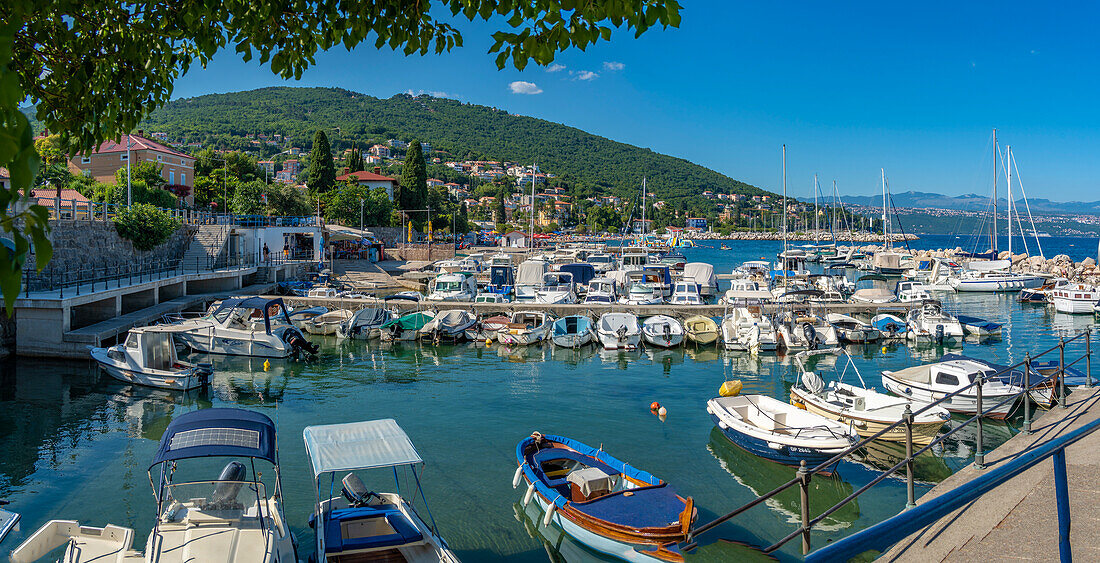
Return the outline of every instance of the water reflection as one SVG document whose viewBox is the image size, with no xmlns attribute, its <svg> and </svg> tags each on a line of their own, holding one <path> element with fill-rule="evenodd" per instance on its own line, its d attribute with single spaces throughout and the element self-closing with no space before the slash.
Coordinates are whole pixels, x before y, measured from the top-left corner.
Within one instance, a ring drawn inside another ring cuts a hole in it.
<svg viewBox="0 0 1100 563">
<path fill-rule="evenodd" d="M 853 454 L 853 459 L 868 465 L 877 470 L 888 470 L 902 461 L 906 456 L 905 445 L 901 443 L 879 440 L 872 440 Z M 928 451 L 916 457 L 914 461 L 914 480 L 930 483 L 938 483 L 951 475 L 952 471 L 941 457 L 932 451 Z M 905 479 L 905 473 L 895 473 L 894 479 Z"/>
</svg>

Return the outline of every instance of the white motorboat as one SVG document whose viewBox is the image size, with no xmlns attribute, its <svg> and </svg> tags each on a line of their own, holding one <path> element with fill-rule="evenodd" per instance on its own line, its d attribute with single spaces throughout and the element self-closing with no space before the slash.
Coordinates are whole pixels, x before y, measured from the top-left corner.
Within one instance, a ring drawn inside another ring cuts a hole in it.
<svg viewBox="0 0 1100 563">
<path fill-rule="evenodd" d="M 616 261 L 611 255 L 603 253 L 596 253 L 588 256 L 586 262 L 592 265 L 597 274 L 605 274 L 616 269 L 617 265 Z"/>
<path fill-rule="evenodd" d="M 754 279 L 759 281 L 765 279 L 770 275 L 772 268 L 770 262 L 762 260 L 750 260 L 743 263 L 732 271 L 732 275 L 737 279 Z"/>
<path fill-rule="evenodd" d="M 294 309 L 288 312 L 289 318 L 293 325 L 301 329 L 316 316 L 329 312 L 329 308 L 322 306 L 314 306 L 314 307 Z"/>
<path fill-rule="evenodd" d="M 535 311 L 521 311 L 513 313 L 510 317 L 511 322 L 496 333 L 498 342 L 508 345 L 531 345 L 544 341 L 548 336 L 552 322 L 549 315 L 543 312 Z"/>
<path fill-rule="evenodd" d="M 156 326 L 131 328 L 124 343 L 106 348 L 92 347 L 90 351 L 92 358 L 113 378 L 128 383 L 164 389 L 185 391 L 208 385 L 214 368 L 210 363 L 194 364 L 177 359 L 173 333 Z"/>
<path fill-rule="evenodd" d="M 915 302 L 921 302 L 932 298 L 925 285 L 920 281 L 899 281 L 896 290 L 897 300 L 904 303 Z"/>
<path fill-rule="evenodd" d="M 619 300 L 620 304 L 637 305 L 643 305 L 660 304 L 664 302 L 662 298 L 657 293 L 655 289 L 652 285 L 645 283 L 636 283 L 631 286 L 627 295 Z"/>
<path fill-rule="evenodd" d="M 831 348 L 839 345 L 839 339 L 835 328 L 819 316 L 797 311 L 787 311 L 778 316 L 775 323 L 779 344 L 789 351 L 813 349 Z"/>
<path fill-rule="evenodd" d="M 336 309 L 317 316 L 307 323 L 304 324 L 304 331 L 312 335 L 336 335 L 341 326 L 349 322 L 354 314 L 352 311 L 345 309 Z"/>
<path fill-rule="evenodd" d="M 1045 281 L 1043 277 L 1034 274 L 1016 273 L 1011 271 L 1011 262 L 1007 260 L 989 260 L 987 261 L 972 261 L 967 264 L 967 268 L 958 275 L 948 279 L 948 283 L 958 292 L 1010 292 L 1041 287 Z"/>
<path fill-rule="evenodd" d="M 734 309 L 722 319 L 720 327 L 724 349 L 728 350 L 773 351 L 777 348 L 777 335 L 774 327 L 768 318 L 759 312 L 746 307 L 740 307 Z"/>
<path fill-rule="evenodd" d="M 672 295 L 669 301 L 670 304 L 679 305 L 702 305 L 704 302 L 699 292 L 699 286 L 695 283 L 691 281 L 679 281 L 675 283 Z"/>
<path fill-rule="evenodd" d="M 478 322 L 476 315 L 471 311 L 454 309 L 456 310 L 440 311 L 418 331 L 421 338 L 428 338 L 434 340 L 461 341 L 466 339 L 467 331 L 473 328 Z"/>
<path fill-rule="evenodd" d="M 328 286 L 318 286 L 309 289 L 306 294 L 307 297 L 314 298 L 338 298 L 339 292 L 336 288 Z"/>
<path fill-rule="evenodd" d="M 750 305 L 771 302 L 775 296 L 760 282 L 756 280 L 747 278 L 732 280 L 730 289 L 726 291 L 722 300 L 725 303 L 731 305 Z"/>
<path fill-rule="evenodd" d="M 379 338 L 381 325 L 393 318 L 393 313 L 385 309 L 379 308 L 365 308 L 355 312 L 348 321 L 340 325 L 336 333 L 339 338 L 348 338 L 360 340 L 370 340 Z"/>
<path fill-rule="evenodd" d="M 589 286 L 583 303 L 588 304 L 600 304 L 609 305 L 617 302 L 617 295 L 615 283 L 612 279 L 604 277 L 598 277 L 589 281 Z"/>
<path fill-rule="evenodd" d="M 479 293 L 473 302 L 478 303 L 508 303 L 509 301 L 506 296 L 498 293 Z"/>
<path fill-rule="evenodd" d="M 614 312 L 601 315 L 597 324 L 597 336 L 604 349 L 611 350 L 622 349 L 631 350 L 636 349 L 641 339 L 641 330 L 636 316 L 629 313 Z"/>
<path fill-rule="evenodd" d="M 882 371 L 882 382 L 888 390 L 900 396 L 924 402 L 933 402 L 962 389 L 974 382 L 979 374 L 985 374 L 982 386 L 983 410 L 992 418 L 1004 419 L 1012 410 L 1016 400 L 1010 400 L 995 408 L 998 404 L 1023 391 L 1023 387 L 1009 382 L 1006 378 L 993 377 L 998 371 L 986 364 L 966 359 L 957 359 L 929 364 L 914 366 L 895 371 Z M 974 415 L 977 411 L 976 392 L 974 386 L 940 403 L 950 411 Z"/>
<path fill-rule="evenodd" d="M 922 303 L 921 307 L 913 309 L 909 312 L 906 319 L 908 336 L 910 339 L 931 340 L 938 342 L 957 342 L 962 340 L 965 335 L 963 328 L 958 319 L 942 310 L 942 306 L 938 300 L 927 300 Z"/>
<path fill-rule="evenodd" d="M 1073 283 L 1050 290 L 1047 295 L 1057 312 L 1072 314 L 1086 314 L 1093 313 L 1095 307 L 1100 301 L 1100 288 L 1082 283 Z"/>
<path fill-rule="evenodd" d="M 699 288 L 699 294 L 704 300 L 716 298 L 718 291 L 718 280 L 715 274 L 713 265 L 701 262 L 691 262 L 684 265 L 682 280 L 694 282 Z"/>
<path fill-rule="evenodd" d="M 543 275 L 550 270 L 547 262 L 539 260 L 527 260 L 519 264 L 516 270 L 514 290 L 515 301 L 520 302 L 531 302 L 535 299 L 537 290 L 543 284 Z"/>
<path fill-rule="evenodd" d="M 592 342 L 595 338 L 593 324 L 590 318 L 584 315 L 571 315 L 557 319 L 553 324 L 551 338 L 554 345 L 565 348 L 579 348 Z"/>
<path fill-rule="evenodd" d="M 426 298 L 430 301 L 458 301 L 463 302 L 474 301 L 478 293 L 476 276 L 469 272 L 463 271 L 443 274 L 437 277 L 434 281 L 431 293 Z"/>
<path fill-rule="evenodd" d="M 843 452 L 858 442 L 858 434 L 851 427 L 764 395 L 738 395 L 710 399 L 707 404 L 707 411 L 718 428 L 734 444 L 763 458 L 783 464 L 797 466 L 804 460 L 808 467 L 813 467 Z"/>
<path fill-rule="evenodd" d="M 257 297 L 224 299 L 207 314 L 201 317 L 160 325 L 161 329 L 173 333 L 176 340 L 196 351 L 206 353 L 274 358 L 283 358 L 301 353 L 316 354 L 318 347 L 307 340 L 299 329 L 292 324 L 282 300 Z"/>
<path fill-rule="evenodd" d="M 559 271 L 548 272 L 543 275 L 542 283 L 535 292 L 534 302 L 546 304 L 567 304 L 576 303 L 577 297 L 573 280 L 573 274 Z"/>
<path fill-rule="evenodd" d="M 156 499 L 154 522 L 143 553 L 134 549 L 135 530 L 110 524 L 102 528 L 86 526 L 71 520 L 50 520 L 11 553 L 13 563 L 29 563 L 40 560 L 67 543 L 60 560 L 66 563 L 104 562 L 137 563 L 178 561 L 287 563 L 297 561 L 296 542 L 282 508 L 283 494 L 274 425 L 269 417 L 256 412 L 233 408 L 210 408 L 185 413 L 176 417 L 165 430 L 148 471 Z M 227 464 L 216 479 L 189 481 L 183 477 L 208 464 L 186 460 L 211 457 L 239 458 L 250 464 L 234 459 Z M 257 462 L 266 462 L 274 467 L 265 481 L 257 471 Z M 265 489 L 273 482 L 274 488 L 269 496 Z"/>
<path fill-rule="evenodd" d="M 859 344 L 878 341 L 882 338 L 881 332 L 869 324 L 859 320 L 851 316 L 838 313 L 829 313 L 825 315 L 825 320 L 834 327 L 837 332 L 838 339 L 842 342 Z"/>
<path fill-rule="evenodd" d="M 512 266 L 512 258 L 510 254 L 499 252 L 490 256 L 489 263 L 490 268 L 495 266 L 510 267 Z"/>
<path fill-rule="evenodd" d="M 872 317 L 870 324 L 874 329 L 878 330 L 884 338 L 905 338 L 907 333 L 907 325 L 905 320 L 896 315 L 888 313 L 879 313 Z"/>
<path fill-rule="evenodd" d="M 872 303 L 880 304 L 893 302 L 897 300 L 897 296 L 889 290 L 887 278 L 883 275 L 879 274 L 869 274 L 860 277 L 857 281 L 856 288 L 850 298 L 853 302 Z"/>
<path fill-rule="evenodd" d="M 432 517 L 430 525 L 422 519 L 414 505 L 418 498 L 425 499 L 418 474 L 425 464 L 407 435 L 393 419 L 305 427 L 303 438 L 312 473 L 316 502 L 309 524 L 314 531 L 316 553 L 324 555 L 316 559 L 327 562 L 346 561 L 406 561 L 412 563 L 458 563 L 458 559 L 439 533 Z M 403 475 L 411 471 L 415 479 L 406 479 L 407 493 L 400 490 L 401 481 L 397 479 L 398 493 L 375 492 L 367 487 L 357 473 L 373 474 L 380 483 L 401 471 Z M 327 498 L 332 493 L 337 475 L 343 473 L 339 495 Z"/>
<path fill-rule="evenodd" d="M 642 324 L 642 334 L 646 343 L 657 347 L 670 348 L 678 346 L 683 342 L 684 334 L 684 329 L 681 323 L 675 318 L 665 315 L 655 315 L 644 320 Z"/>
<path fill-rule="evenodd" d="M 790 403 L 811 412 L 853 427 L 863 437 L 874 436 L 889 426 L 904 420 L 905 408 L 908 404 L 912 413 L 925 407 L 926 403 L 884 394 L 867 387 L 850 356 L 840 350 L 845 361 L 843 371 L 838 370 L 837 378 L 826 383 L 818 373 L 806 369 L 805 362 L 809 355 L 823 352 L 799 352 L 794 360 L 802 374 L 790 391 Z M 918 446 L 927 445 L 936 437 L 940 429 L 950 418 L 949 410 L 936 406 L 914 416 L 912 428 L 912 442 Z M 878 439 L 906 442 L 905 426 L 899 426 L 880 435 Z M 844 383 L 843 379 L 850 368 L 862 386 Z"/>
<path fill-rule="evenodd" d="M 474 253 L 466 256 L 459 260 L 458 264 L 459 268 L 459 271 L 478 273 L 483 271 L 482 261 L 484 260 L 484 255 L 480 253 Z"/>
</svg>

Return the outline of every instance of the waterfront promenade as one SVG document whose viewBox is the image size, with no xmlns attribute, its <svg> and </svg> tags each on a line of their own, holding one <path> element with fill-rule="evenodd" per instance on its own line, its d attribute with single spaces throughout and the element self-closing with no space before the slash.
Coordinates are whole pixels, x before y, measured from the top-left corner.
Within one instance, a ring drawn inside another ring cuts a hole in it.
<svg viewBox="0 0 1100 563">
<path fill-rule="evenodd" d="M 1048 561 L 1057 559 L 1059 532 L 1055 500 L 1052 461 L 1048 459 L 919 532 L 894 545 L 878 560 L 897 562 L 1018 560 L 1023 561 Z M 986 470 L 970 465 L 944 480 L 920 499 L 919 504 L 962 487 L 982 473 L 1012 460 L 1036 446 L 1065 434 L 1100 418 L 1100 388 L 1076 390 L 1068 396 L 1066 410 L 1056 407 L 1035 420 L 1031 435 L 1019 434 L 985 455 Z M 1095 512 L 1100 503 L 1100 433 L 1093 433 L 1066 449 L 1067 472 L 1072 523 L 1070 537 L 1074 558 L 1083 561 L 1100 561 L 1100 513 Z"/>
</svg>

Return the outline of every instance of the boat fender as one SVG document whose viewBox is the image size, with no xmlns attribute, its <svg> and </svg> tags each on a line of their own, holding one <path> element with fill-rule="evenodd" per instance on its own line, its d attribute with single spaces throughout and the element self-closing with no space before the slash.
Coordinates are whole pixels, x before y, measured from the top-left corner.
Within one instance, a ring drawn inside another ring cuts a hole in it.
<svg viewBox="0 0 1100 563">
<path fill-rule="evenodd" d="M 768 441 L 767 446 L 771 449 L 779 451 L 784 451 L 787 447 L 782 444 L 781 444 L 773 442 L 769 442 Z"/>
<path fill-rule="evenodd" d="M 554 503 L 549 503 L 548 507 L 542 520 L 542 524 L 544 528 L 549 526 L 557 507 Z"/>
<path fill-rule="evenodd" d="M 534 483 L 531 483 L 528 487 L 526 492 L 524 496 L 522 504 L 524 508 L 529 504 L 533 496 L 535 489 Z"/>
<path fill-rule="evenodd" d="M 729 428 L 729 426 L 723 421 L 718 421 L 718 426 L 721 430 L 725 430 Z"/>
<path fill-rule="evenodd" d="M 858 428 L 863 429 L 867 428 L 867 422 L 862 420 L 853 420 L 853 425 Z"/>
<path fill-rule="evenodd" d="M 651 411 L 657 412 L 660 408 L 662 408 L 659 402 L 653 401 L 650 406 Z"/>
<path fill-rule="evenodd" d="M 743 390 L 743 383 L 739 380 L 725 381 L 720 387 L 719 392 L 720 396 L 727 397 L 737 396 Z"/>
<path fill-rule="evenodd" d="M 659 407 L 657 411 L 656 411 L 659 417 L 664 417 L 667 415 L 667 411 L 665 407 L 661 406 L 662 407 Z"/>
<path fill-rule="evenodd" d="M 265 359 L 264 363 L 263 364 L 263 371 L 267 372 L 268 371 L 270 370 L 270 361 Z"/>
<path fill-rule="evenodd" d="M 523 468 L 521 464 L 515 472 L 512 484 L 513 484 L 513 489 L 517 488 L 521 481 Z"/>
<path fill-rule="evenodd" d="M 708 407 L 706 409 L 707 413 L 713 415 L 714 413 L 711 407 L 708 404 Z"/>
</svg>

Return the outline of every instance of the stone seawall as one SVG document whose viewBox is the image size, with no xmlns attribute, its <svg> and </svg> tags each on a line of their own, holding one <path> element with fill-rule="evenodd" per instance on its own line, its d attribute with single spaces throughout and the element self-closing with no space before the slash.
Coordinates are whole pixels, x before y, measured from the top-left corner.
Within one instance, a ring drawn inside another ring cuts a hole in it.
<svg viewBox="0 0 1100 563">
<path fill-rule="evenodd" d="M 119 236 L 113 223 L 103 221 L 55 220 L 50 222 L 51 230 L 49 238 L 53 246 L 53 255 L 42 275 L 47 276 L 54 272 L 71 271 L 82 268 L 109 268 L 145 262 L 166 262 L 182 258 L 194 234 L 193 227 L 183 226 L 172 235 L 167 242 L 149 251 L 137 251 L 131 242 Z M 34 270 L 34 258 L 29 258 L 26 269 Z"/>
</svg>

